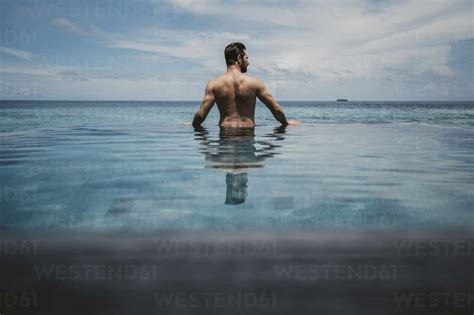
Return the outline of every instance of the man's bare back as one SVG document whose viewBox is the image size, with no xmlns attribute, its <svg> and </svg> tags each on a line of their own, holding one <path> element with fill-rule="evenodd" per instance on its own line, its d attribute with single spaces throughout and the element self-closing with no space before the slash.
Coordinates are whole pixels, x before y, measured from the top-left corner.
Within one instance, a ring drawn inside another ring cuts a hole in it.
<svg viewBox="0 0 474 315">
<path fill-rule="evenodd" d="M 214 96 L 220 115 L 219 126 L 224 127 L 254 127 L 255 123 L 254 119 L 256 99 L 256 84 L 255 79 L 249 77 L 241 73 L 234 72 L 230 72 L 212 80 L 210 83 L 213 89 Z"/>
<path fill-rule="evenodd" d="M 253 128 L 255 125 L 255 112 L 256 98 L 266 105 L 275 117 L 282 125 L 297 124 L 297 121 L 288 121 L 280 106 L 276 102 L 263 83 L 260 79 L 253 78 L 244 74 L 249 64 L 248 60 L 248 56 L 245 49 L 240 49 L 240 54 L 236 54 L 228 56 L 228 48 L 234 44 L 239 44 L 246 47 L 239 43 L 233 43 L 226 48 L 226 52 L 227 72 L 223 75 L 209 81 L 205 90 L 205 95 L 200 107 L 193 120 L 193 126 L 200 126 L 207 116 L 214 103 L 217 103 L 218 108 L 220 115 L 219 126 L 223 128 Z"/>
</svg>

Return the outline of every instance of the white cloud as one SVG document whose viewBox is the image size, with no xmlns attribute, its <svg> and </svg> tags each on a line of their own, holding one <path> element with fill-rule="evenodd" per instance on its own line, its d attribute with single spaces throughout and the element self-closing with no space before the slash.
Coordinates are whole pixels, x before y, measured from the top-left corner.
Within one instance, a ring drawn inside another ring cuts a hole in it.
<svg viewBox="0 0 474 315">
<path fill-rule="evenodd" d="M 408 74 L 429 72 L 433 75 L 444 76 L 454 74 L 447 64 L 450 43 L 474 37 L 472 13 L 469 9 L 469 2 L 455 2 L 444 0 L 422 1 L 402 1 L 380 4 L 376 10 L 370 10 L 370 3 L 361 0 L 334 2 L 304 0 L 282 5 L 268 4 L 258 4 L 248 1 L 237 3 L 226 3 L 208 0 L 193 1 L 187 0 L 172 0 L 177 8 L 199 15 L 205 15 L 218 20 L 227 20 L 247 31 L 231 32 L 218 30 L 214 31 L 159 30 L 173 40 L 164 43 L 159 36 L 152 37 L 132 38 L 105 32 L 91 25 L 88 29 L 81 28 L 66 19 L 55 19 L 52 24 L 79 34 L 101 37 L 109 47 L 128 49 L 149 53 L 154 60 L 165 57 L 182 58 L 202 65 L 212 72 L 221 71 L 224 63 L 222 53 L 225 44 L 237 40 L 246 42 L 251 58 L 251 68 L 271 74 L 300 74 L 327 79 L 349 79 L 370 78 L 387 75 L 387 68 Z M 259 25 L 254 29 L 246 28 L 246 23 Z M 260 30 L 265 30 L 265 35 L 260 34 Z M 261 25 L 268 25 L 267 29 Z"/>
<path fill-rule="evenodd" d="M 152 32 L 153 36 L 149 37 L 149 32 L 145 32 L 147 35 L 137 40 L 118 34 L 105 31 L 93 25 L 89 25 L 87 28 L 81 27 L 66 19 L 52 19 L 51 24 L 59 28 L 66 29 L 81 36 L 94 37 L 103 40 L 107 47 L 127 49 L 145 52 L 151 54 L 145 59 L 152 60 L 163 60 L 163 56 L 176 58 L 187 59 L 207 67 L 211 69 L 222 68 L 223 60 L 223 50 L 222 43 L 225 43 L 238 40 L 247 40 L 251 37 L 246 34 L 227 32 L 210 31 L 206 32 L 180 31 L 169 29 L 160 30 L 159 34 Z M 161 40 L 165 32 L 167 44 L 162 44 Z"/>
<path fill-rule="evenodd" d="M 200 87 L 208 79 L 203 77 L 201 83 L 195 80 L 204 74 L 221 73 L 226 69 L 222 50 L 231 41 L 241 41 L 246 44 L 250 58 L 249 74 L 261 75 L 278 97 L 294 99 L 303 98 L 332 99 L 340 90 L 348 97 L 355 96 L 367 99 L 378 93 L 378 98 L 385 93 L 409 97 L 413 95 L 423 97 L 422 93 L 433 95 L 434 87 L 445 86 L 438 93 L 448 95 L 456 85 L 452 81 L 460 76 L 450 64 L 453 43 L 474 38 L 473 1 L 428 0 L 372 1 L 359 0 L 339 1 L 305 0 L 282 2 L 241 0 L 236 2 L 203 0 L 171 0 L 171 4 L 181 13 L 194 15 L 197 20 L 216 21 L 219 27 L 212 28 L 196 24 L 196 30 L 190 28 L 191 22 L 185 27 L 178 27 L 157 21 L 137 29 L 136 25 L 131 33 L 114 33 L 105 31 L 88 22 L 57 18 L 50 22 L 56 27 L 86 37 L 93 37 L 106 48 L 116 48 L 115 58 L 123 52 L 118 49 L 132 50 L 135 54 L 123 54 L 129 58 L 165 64 L 170 69 L 183 65 L 182 60 L 198 67 L 174 75 L 172 69 L 167 72 L 168 77 L 159 85 L 163 87 L 162 92 L 170 95 L 165 86 L 171 77 L 175 78 L 172 91 L 178 93 L 173 98 L 199 98 L 203 91 L 193 95 L 197 89 L 188 89 L 180 93 L 179 86 L 193 84 Z M 74 84 L 93 87 L 94 80 L 105 79 L 97 74 L 98 69 L 64 68 L 75 72 L 79 75 L 67 75 L 70 80 L 80 76 L 88 79 Z M 161 74 L 139 76 L 139 69 L 129 74 L 149 88 Z M 110 81 L 106 86 L 115 87 L 131 80 L 118 69 L 116 74 L 119 79 Z M 19 50 L 0 49 L 4 52 L 29 60 L 32 55 Z M 137 84 L 131 84 L 127 90 L 134 89 L 140 93 L 145 91 Z M 58 76 L 60 69 L 47 75 Z M 161 0 L 152 0 L 158 6 L 163 4 Z M 30 74 L 39 74 L 42 70 L 33 70 Z"/>
<path fill-rule="evenodd" d="M 225 64 L 224 57 L 224 50 L 223 43 L 227 43 L 233 41 L 240 40 L 244 41 L 250 39 L 250 36 L 245 34 L 239 34 L 228 32 L 194 32 L 191 34 L 188 32 L 179 32 L 174 31 L 173 33 L 177 33 L 176 37 L 182 39 L 172 45 L 168 44 L 165 45 L 158 42 L 154 42 L 149 40 L 145 41 L 121 40 L 110 41 L 109 47 L 124 48 L 151 53 L 155 53 L 159 54 L 155 59 L 160 55 L 177 58 L 188 59 L 195 63 L 203 65 L 213 71 L 218 69 L 222 69 Z"/>
<path fill-rule="evenodd" d="M 106 38 L 111 35 L 111 34 L 104 31 L 92 25 L 88 25 L 88 27 L 86 28 L 81 27 L 77 25 L 69 20 L 64 18 L 57 18 L 52 20 L 51 19 L 51 24 L 56 27 L 58 28 L 65 29 L 82 36 L 91 36 L 95 37 Z"/>
<path fill-rule="evenodd" d="M 29 61 L 30 60 L 33 58 L 33 54 L 27 51 L 23 50 L 16 49 L 8 47 L 0 46 L 0 52 L 6 53 Z"/>
<path fill-rule="evenodd" d="M 236 21 L 245 27 L 245 23 L 267 24 L 276 28 L 269 35 L 249 38 L 247 47 L 259 68 L 275 73 L 282 69 L 290 72 L 311 74 L 320 78 L 351 79 L 363 77 L 370 78 L 386 75 L 386 70 L 391 68 L 408 74 L 429 72 L 433 75 L 445 76 L 454 74 L 447 64 L 449 49 L 449 45 L 457 41 L 474 37 L 473 28 L 472 3 L 468 2 L 442 0 L 424 1 L 402 1 L 380 4 L 381 10 L 368 10 L 369 4 L 365 1 L 299 1 L 293 5 L 268 5 L 256 4 L 246 1 L 230 5 L 215 1 L 205 0 L 198 1 L 174 0 L 174 4 L 181 9 L 201 15 L 210 15 L 217 19 L 227 19 Z M 287 26 L 282 29 L 277 26 Z"/>
<path fill-rule="evenodd" d="M 85 32 L 81 29 L 68 20 L 63 18 L 56 18 L 58 19 L 53 19 L 51 22 L 51 24 L 59 28 L 67 29 L 76 33 L 80 34 L 84 34 Z"/>
<path fill-rule="evenodd" d="M 33 68 L 18 67 L 0 66 L 0 73 L 21 74 L 25 75 L 44 76 L 56 76 L 55 72 L 53 72 L 49 70 Z"/>
</svg>

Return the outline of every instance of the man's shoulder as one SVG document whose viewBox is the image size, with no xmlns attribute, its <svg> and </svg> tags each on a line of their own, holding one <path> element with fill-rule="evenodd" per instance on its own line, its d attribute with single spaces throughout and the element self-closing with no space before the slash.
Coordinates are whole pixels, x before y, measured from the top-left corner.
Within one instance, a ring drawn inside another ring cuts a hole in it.
<svg viewBox="0 0 474 315">
<path fill-rule="evenodd" d="M 240 73 L 237 79 L 240 82 L 238 83 L 249 85 L 256 86 L 262 82 L 257 78 L 243 73 L 241 75 Z M 217 78 L 220 79 L 222 81 L 230 80 L 231 81 L 235 80 L 235 76 L 234 78 L 224 75 L 220 77 Z"/>
<path fill-rule="evenodd" d="M 232 78 L 225 74 L 214 77 L 208 81 L 208 86 L 214 87 L 218 86 L 221 84 L 232 81 Z M 263 83 L 259 78 L 247 75 L 248 74 L 241 74 L 241 79 L 243 79 L 245 83 L 254 87 L 259 87 L 263 85 Z"/>
<path fill-rule="evenodd" d="M 225 76 L 224 75 L 221 75 L 214 77 L 210 79 L 209 78 L 208 84 L 211 85 L 216 85 L 225 80 Z"/>
<path fill-rule="evenodd" d="M 246 75 L 246 79 L 249 84 L 256 88 L 262 87 L 263 83 L 259 78 Z"/>
</svg>

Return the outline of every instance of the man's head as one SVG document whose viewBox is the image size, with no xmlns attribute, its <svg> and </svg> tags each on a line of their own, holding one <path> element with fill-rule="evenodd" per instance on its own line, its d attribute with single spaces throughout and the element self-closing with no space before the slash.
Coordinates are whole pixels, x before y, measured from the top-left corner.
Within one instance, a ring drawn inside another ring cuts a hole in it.
<svg viewBox="0 0 474 315">
<path fill-rule="evenodd" d="M 234 65 L 239 66 L 243 74 L 247 71 L 247 66 L 249 65 L 248 58 L 245 45 L 239 42 L 234 42 L 226 46 L 225 51 L 225 57 L 227 66 Z"/>
</svg>

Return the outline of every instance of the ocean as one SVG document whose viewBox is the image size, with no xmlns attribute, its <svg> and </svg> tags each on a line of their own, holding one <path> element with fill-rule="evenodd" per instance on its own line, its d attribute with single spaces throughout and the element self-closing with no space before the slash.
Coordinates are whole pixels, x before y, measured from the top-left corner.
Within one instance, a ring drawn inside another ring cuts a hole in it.
<svg viewBox="0 0 474 315">
<path fill-rule="evenodd" d="M 472 230 L 474 226 L 474 102 L 308 102 L 292 101 L 280 102 L 288 118 L 300 120 L 301 125 L 281 129 L 263 104 L 257 104 L 255 130 L 249 133 L 228 133 L 219 131 L 217 107 L 213 108 L 200 131 L 180 122 L 191 122 L 200 102 L 161 101 L 157 102 L 123 101 L 0 101 L 0 171 L 2 194 L 0 205 L 0 228 L 9 231 L 91 231 L 118 230 L 123 231 L 210 230 L 221 231 L 244 230 L 312 230 L 337 228 L 359 230 L 439 229 Z"/>
<path fill-rule="evenodd" d="M 143 102 L 1 101 L 0 106 L 0 171 L 2 194 L 0 204 L 0 309 L 2 314 L 224 314 L 410 314 L 468 314 L 473 307 L 474 224 L 474 102 L 280 102 L 288 117 L 303 124 L 281 128 L 262 104 L 257 105 L 255 130 L 219 130 L 217 109 L 212 110 L 202 129 L 181 124 L 192 120 L 200 102 Z"/>
</svg>

